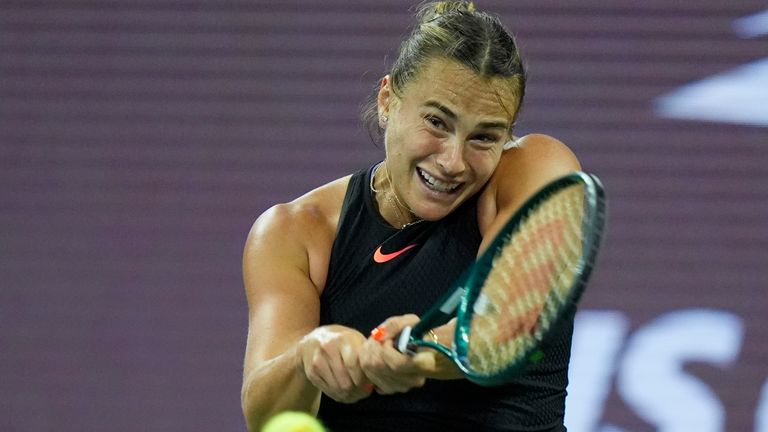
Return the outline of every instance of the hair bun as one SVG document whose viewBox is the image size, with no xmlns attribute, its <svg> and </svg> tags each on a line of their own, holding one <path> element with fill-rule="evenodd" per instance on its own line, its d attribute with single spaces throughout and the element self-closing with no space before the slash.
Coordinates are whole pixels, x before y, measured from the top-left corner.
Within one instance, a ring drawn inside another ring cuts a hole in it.
<svg viewBox="0 0 768 432">
<path fill-rule="evenodd" d="M 433 20 L 442 15 L 453 13 L 471 13 L 477 10 L 472 1 L 439 1 L 425 4 L 419 9 L 420 22 L 425 23 Z"/>
</svg>

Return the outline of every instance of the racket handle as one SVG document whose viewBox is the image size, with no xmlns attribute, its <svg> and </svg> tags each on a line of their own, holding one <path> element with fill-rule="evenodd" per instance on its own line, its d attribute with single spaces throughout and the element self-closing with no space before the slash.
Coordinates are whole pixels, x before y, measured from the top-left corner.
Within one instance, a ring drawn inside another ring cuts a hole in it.
<svg viewBox="0 0 768 432">
<path fill-rule="evenodd" d="M 396 348 L 402 353 L 409 353 L 408 346 L 411 338 L 412 326 L 406 326 L 397 337 Z"/>
</svg>

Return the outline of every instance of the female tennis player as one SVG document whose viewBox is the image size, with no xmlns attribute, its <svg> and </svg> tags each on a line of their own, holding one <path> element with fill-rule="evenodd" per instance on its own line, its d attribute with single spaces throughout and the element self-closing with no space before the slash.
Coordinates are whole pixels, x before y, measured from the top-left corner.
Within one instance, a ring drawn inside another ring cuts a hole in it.
<svg viewBox="0 0 768 432">
<path fill-rule="evenodd" d="M 290 409 L 316 414 L 331 431 L 408 431 L 412 430 L 563 431 L 564 405 L 572 325 L 563 326 L 542 348 L 543 359 L 509 384 L 485 388 L 463 379 L 454 364 L 428 348 L 410 356 L 397 350 L 392 341 L 404 327 L 413 325 L 487 245 L 524 200 L 552 180 L 581 167 L 564 143 L 539 133 L 516 138 L 512 131 L 524 97 L 526 76 L 516 42 L 496 16 L 477 10 L 471 2 L 437 2 L 424 5 L 418 13 L 418 22 L 388 74 L 382 78 L 367 116 L 384 135 L 385 160 L 311 191 L 289 203 L 275 205 L 257 219 L 247 239 L 242 266 L 249 307 L 249 328 L 244 366 L 242 407 L 249 429 L 255 432 L 273 414 Z M 451 345 L 453 322 L 435 329 L 430 336 L 444 345 Z"/>
</svg>

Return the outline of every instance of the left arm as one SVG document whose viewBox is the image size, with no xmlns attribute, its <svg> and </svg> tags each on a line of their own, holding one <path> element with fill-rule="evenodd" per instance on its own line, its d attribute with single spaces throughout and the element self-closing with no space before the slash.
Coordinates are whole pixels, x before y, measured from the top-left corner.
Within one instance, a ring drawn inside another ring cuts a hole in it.
<svg viewBox="0 0 768 432">
<path fill-rule="evenodd" d="M 483 238 L 477 255 L 482 253 L 509 219 L 526 200 L 548 183 L 567 174 L 582 169 L 576 157 L 566 145 L 552 137 L 540 134 L 532 134 L 518 139 L 518 145 L 504 152 L 497 168 L 480 198 L 478 215 L 480 230 Z"/>
</svg>

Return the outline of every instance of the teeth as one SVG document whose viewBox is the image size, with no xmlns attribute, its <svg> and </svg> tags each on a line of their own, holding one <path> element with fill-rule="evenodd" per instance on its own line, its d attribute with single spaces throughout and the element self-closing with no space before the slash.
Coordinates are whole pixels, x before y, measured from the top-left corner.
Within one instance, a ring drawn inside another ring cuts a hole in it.
<svg viewBox="0 0 768 432">
<path fill-rule="evenodd" d="M 420 169 L 418 171 L 422 177 L 429 185 L 433 189 L 442 192 L 449 192 L 454 190 L 461 185 L 458 183 L 450 183 L 441 181 L 428 174 L 428 173 Z"/>
</svg>

